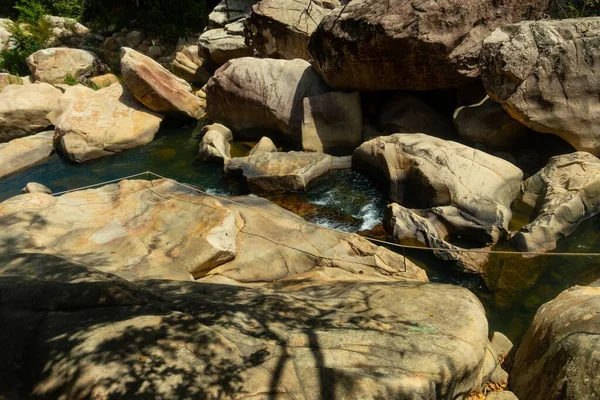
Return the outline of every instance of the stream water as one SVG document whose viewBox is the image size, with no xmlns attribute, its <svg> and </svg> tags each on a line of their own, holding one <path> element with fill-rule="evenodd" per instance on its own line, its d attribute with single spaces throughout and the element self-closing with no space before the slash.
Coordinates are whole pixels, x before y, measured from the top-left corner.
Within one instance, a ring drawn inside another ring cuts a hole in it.
<svg viewBox="0 0 600 400">
<path fill-rule="evenodd" d="M 482 278 L 455 272 L 451 266 L 440 261 L 429 252 L 417 250 L 407 250 L 405 255 L 426 270 L 431 281 L 456 284 L 469 288 L 479 297 L 486 309 L 491 330 L 501 331 L 517 342 L 526 329 L 538 307 L 567 288 L 577 284 L 586 285 L 600 278 L 600 258 L 586 257 L 547 257 L 525 258 L 519 255 L 492 256 L 484 283 Z M 155 140 L 146 146 L 83 164 L 73 164 L 55 154 L 46 162 L 0 180 L 0 202 L 19 193 L 28 182 L 42 183 L 52 189 L 55 193 L 139 173 L 149 170 L 184 183 L 192 184 L 212 193 L 226 195 L 248 194 L 241 182 L 226 178 L 220 165 L 204 163 L 196 159 L 198 142 L 192 135 L 193 128 L 163 128 Z M 306 192 L 274 196 L 269 199 L 314 222 L 350 232 L 368 231 L 378 226 L 382 219 L 387 201 L 375 185 L 366 177 L 356 172 L 336 171 L 317 179 Z M 600 217 L 584 222 L 574 234 L 560 242 L 557 252 L 600 252 Z M 514 221 L 524 225 L 530 218 L 530 210 L 516 207 Z M 249 143 L 236 143 L 232 154 L 242 155 L 251 148 Z M 508 244 L 502 243 L 497 247 L 512 250 Z"/>
</svg>

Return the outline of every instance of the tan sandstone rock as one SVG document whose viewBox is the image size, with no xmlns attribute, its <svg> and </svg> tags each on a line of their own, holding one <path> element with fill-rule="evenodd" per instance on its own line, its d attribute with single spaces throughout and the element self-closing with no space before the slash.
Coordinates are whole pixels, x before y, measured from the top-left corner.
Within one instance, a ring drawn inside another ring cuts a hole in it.
<svg viewBox="0 0 600 400">
<path fill-rule="evenodd" d="M 586 151 L 600 156 L 600 109 L 597 94 L 600 89 L 600 69 L 596 60 L 600 46 L 597 39 L 600 34 L 600 17 L 554 21 L 532 21 L 506 26 L 497 30 L 485 40 L 482 53 L 482 79 L 491 98 L 500 103 L 511 116 L 537 132 L 554 134 L 569 142 L 577 151 Z"/>
<path fill-rule="evenodd" d="M 85 50 L 66 48 L 48 48 L 37 51 L 27 58 L 27 63 L 33 78 L 38 81 L 54 84 L 61 84 L 65 83 L 65 79 L 69 76 L 75 79 L 86 76 L 92 76 L 101 70 L 100 61 L 94 53 Z"/>
<path fill-rule="evenodd" d="M 199 56 L 199 51 L 198 40 L 191 38 L 186 39 L 182 38 L 178 42 L 173 60 L 171 62 L 171 68 L 174 74 L 188 82 L 203 85 L 210 79 L 211 75 L 204 66 L 205 62 L 204 58 Z"/>
<path fill-rule="evenodd" d="M 225 173 L 230 174 L 242 173 L 253 193 L 273 193 L 304 190 L 311 181 L 332 170 L 339 169 L 349 169 L 351 165 L 351 157 L 334 157 L 321 153 L 291 152 L 274 152 L 270 153 L 261 153 L 250 156 L 231 159 L 225 165 Z"/>
<path fill-rule="evenodd" d="M 13 140 L 7 143 L 0 143 L 0 178 L 26 168 L 33 165 L 37 164 L 51 155 L 53 151 L 53 141 L 54 131 L 40 133 L 30 136 Z"/>
<path fill-rule="evenodd" d="M 137 101 L 123 84 L 118 83 L 97 91 L 91 89 L 74 87 L 68 90 L 63 96 L 62 112 L 56 122 L 56 136 L 62 150 L 72 161 L 81 162 L 108 155 L 128 149 L 146 144 L 152 141 L 159 128 L 163 117 L 147 109 Z"/>
<path fill-rule="evenodd" d="M 555 249 L 559 240 L 570 235 L 579 225 L 583 221 L 593 217 L 600 212 L 600 159 L 586 152 L 578 152 L 570 154 L 553 157 L 543 169 L 523 183 L 523 202 L 533 208 L 536 216 L 533 222 L 525 226 L 513 237 L 512 242 L 522 251 L 544 252 Z"/>
<path fill-rule="evenodd" d="M 132 93 L 140 102 L 153 111 L 173 116 L 199 119 L 204 116 L 206 104 L 203 100 L 195 96 L 190 85 L 182 79 L 175 76 L 151 58 L 124 46 L 121 50 L 121 70 L 124 82 Z"/>
<path fill-rule="evenodd" d="M 60 99 L 62 92 L 51 85 L 44 83 L 31 85 L 10 85 L 4 88 L 0 93 L 0 142 L 6 142 L 18 138 L 30 135 L 40 131 L 50 126 L 51 122 L 46 115 L 56 108 Z"/>
<path fill-rule="evenodd" d="M 200 143 L 199 154 L 199 158 L 204 161 L 211 161 L 223 163 L 231 158 L 231 147 L 225 135 L 218 131 L 214 130 L 209 130 L 204 135 Z"/>
<path fill-rule="evenodd" d="M 248 156 L 257 155 L 261 153 L 266 153 L 277 152 L 278 150 L 277 148 L 271 139 L 267 137 L 264 137 L 260 139 L 260 140 L 251 150 L 248 155 Z"/>
</svg>

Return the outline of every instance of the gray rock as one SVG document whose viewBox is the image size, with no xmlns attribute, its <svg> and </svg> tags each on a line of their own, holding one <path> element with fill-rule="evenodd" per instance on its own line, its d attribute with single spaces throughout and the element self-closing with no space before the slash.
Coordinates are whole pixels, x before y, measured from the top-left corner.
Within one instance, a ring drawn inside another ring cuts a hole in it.
<svg viewBox="0 0 600 400">
<path fill-rule="evenodd" d="M 512 241 L 519 250 L 541 252 L 556 249 L 557 241 L 570 235 L 581 222 L 600 213 L 600 159 L 586 152 L 577 152 L 551 158 L 545 168 L 524 182 L 522 200 L 536 210 L 536 217 L 533 222 L 525 226 L 513 237 Z"/>
<path fill-rule="evenodd" d="M 309 39 L 323 18 L 342 3 L 338 0 L 263 0 L 252 6 L 252 12 L 247 22 L 249 36 L 252 46 L 260 57 L 280 58 L 292 60 L 298 58 L 307 60 L 311 59 L 308 49 Z"/>
<path fill-rule="evenodd" d="M 290 153 L 275 152 L 255 154 L 251 156 L 231 159 L 225 165 L 225 172 L 229 174 L 242 173 L 248 184 L 251 192 L 256 193 L 274 193 L 294 191 L 303 191 L 311 181 L 334 169 L 349 169 L 351 165 L 351 157 L 334 157 L 321 153 L 289 152 Z"/>
<path fill-rule="evenodd" d="M 500 2 L 485 0 L 447 0 L 442 4 L 436 1 L 418 3 L 402 0 L 353 0 L 339 7 L 323 19 L 310 39 L 309 50 L 315 66 L 330 86 L 336 89 L 367 91 L 392 90 L 427 90 L 460 87 L 474 82 L 478 74 L 478 65 L 482 42 L 495 28 L 514 22 L 539 18 L 549 5 L 549 0 L 537 0 L 525 2 L 518 0 L 507 0 Z"/>
<path fill-rule="evenodd" d="M 600 384 L 600 308 L 600 287 L 575 287 L 562 292 L 557 298 L 541 306 L 516 352 L 510 378 L 510 388 L 519 398 L 535 400 L 570 399 L 597 399 L 597 389 Z"/>
<path fill-rule="evenodd" d="M 220 133 L 225 139 L 226 141 L 231 142 L 233 141 L 233 135 L 230 129 L 223 125 L 218 123 L 214 123 L 209 125 L 204 126 L 200 132 L 200 135 L 203 136 L 210 131 L 216 131 Z"/>
<path fill-rule="evenodd" d="M 52 192 L 50 189 L 43 185 L 38 183 L 33 182 L 29 182 L 22 190 L 21 193 L 26 194 L 30 193 L 34 193 L 51 194 Z"/>
<path fill-rule="evenodd" d="M 53 141 L 54 131 L 40 133 L 30 136 L 13 140 L 7 143 L 0 143 L 0 177 L 3 177 L 36 164 L 48 158 L 53 153 Z"/>
<path fill-rule="evenodd" d="M 251 150 L 248 155 L 249 156 L 257 155 L 262 153 L 266 153 L 277 152 L 278 150 L 274 143 L 273 144 L 272 140 L 267 137 L 264 137 L 260 139 L 260 140 Z"/>
<path fill-rule="evenodd" d="M 10 40 L 12 36 L 12 29 L 14 22 L 7 18 L 0 18 L 0 50 L 8 50 L 9 48 Z"/>
<path fill-rule="evenodd" d="M 510 149 L 518 146 L 520 142 L 528 133 L 528 128 L 513 118 L 503 109 L 501 105 L 491 100 L 486 96 L 481 102 L 471 105 L 459 108 L 455 111 L 453 119 L 457 130 L 460 137 L 474 143 L 480 143 L 495 149 Z"/>
<path fill-rule="evenodd" d="M 455 135 L 455 130 L 451 123 L 447 121 L 437 112 L 424 102 L 411 94 L 403 92 L 395 92 L 381 107 L 381 111 L 379 117 L 379 125 L 382 131 L 388 133 L 421 133 L 442 138 L 448 138 Z"/>
<path fill-rule="evenodd" d="M 481 65 L 483 82 L 491 98 L 500 103 L 511 116 L 527 126 L 539 132 L 556 134 L 568 142 L 577 150 L 600 155 L 600 109 L 597 105 L 597 94 L 600 89 L 600 70 L 596 61 L 600 47 L 597 39 L 600 32 L 600 17 L 554 21 L 530 21 L 506 26 L 497 30 L 484 41 Z"/>
<path fill-rule="evenodd" d="M 500 332 L 494 332 L 491 339 L 491 346 L 502 359 L 506 359 L 506 358 L 512 349 L 513 348 L 513 344 L 505 335 Z"/>
<path fill-rule="evenodd" d="M 209 15 L 209 29 L 221 28 L 230 23 L 241 19 L 249 15 L 252 9 L 252 5 L 256 3 L 256 0 L 222 0 L 213 10 Z"/>
<path fill-rule="evenodd" d="M 362 142 L 363 124 L 360 93 L 356 92 L 351 93 L 337 92 L 331 92 L 320 95 L 303 98 L 304 117 L 302 123 L 302 148 L 306 151 L 322 152 L 337 155 L 350 155 Z"/>
<path fill-rule="evenodd" d="M 233 59 L 252 56 L 252 49 L 246 44 L 243 32 L 243 22 L 234 22 L 222 28 L 212 29 L 204 32 L 199 38 L 198 43 L 200 54 L 203 54 L 206 59 L 210 59 L 215 66 L 220 66 Z"/>
<path fill-rule="evenodd" d="M 204 135 L 200 143 L 199 158 L 204 161 L 217 162 L 223 163 L 231 158 L 231 147 L 226 137 L 218 131 L 214 130 L 209 130 Z"/>
<path fill-rule="evenodd" d="M 125 43 L 127 47 L 135 48 L 141 44 L 144 38 L 143 32 L 139 31 L 130 31 L 125 37 Z"/>
</svg>

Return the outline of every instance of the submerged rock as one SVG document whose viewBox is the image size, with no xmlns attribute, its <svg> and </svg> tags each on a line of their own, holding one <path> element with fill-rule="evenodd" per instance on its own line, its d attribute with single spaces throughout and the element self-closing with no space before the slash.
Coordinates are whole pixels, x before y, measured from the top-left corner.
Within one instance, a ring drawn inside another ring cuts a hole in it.
<svg viewBox="0 0 600 400">
<path fill-rule="evenodd" d="M 193 94 L 192 88 L 188 83 L 174 75 L 152 59 L 132 49 L 124 47 L 121 51 L 121 70 L 124 82 L 137 100 L 153 111 L 176 117 L 183 117 L 199 119 L 205 115 L 206 102 Z"/>
<path fill-rule="evenodd" d="M 539 132 L 556 134 L 568 142 L 577 150 L 600 155 L 600 109 L 597 94 L 600 89 L 600 69 L 597 62 L 600 46 L 597 38 L 600 33 L 600 18 L 583 18 L 570 20 L 530 21 L 506 26 L 497 30 L 485 40 L 482 53 L 482 78 L 486 88 L 492 99 L 500 103 L 511 116 L 527 126 Z"/>
<path fill-rule="evenodd" d="M 68 78 L 77 79 L 96 75 L 104 70 L 99 59 L 94 53 L 84 50 L 69 48 L 48 48 L 37 51 L 27 58 L 27 64 L 35 81 L 39 81 L 54 84 L 64 84 Z"/>
<path fill-rule="evenodd" d="M 63 96 L 62 112 L 56 122 L 56 138 L 62 151 L 73 161 L 81 162 L 97 158 L 146 144 L 152 141 L 159 128 L 163 117 L 159 114 L 152 112 L 139 103 L 123 84 L 118 83 L 97 91 L 81 87 L 70 88 Z"/>
<path fill-rule="evenodd" d="M 55 256 L 22 254 L 0 265 L 0 316 L 6 325 L 0 332 L 0 340 L 9 344 L 0 362 L 1 389 L 48 396 L 59 394 L 70 398 L 142 396 L 152 398 L 175 398 L 186 397 L 240 399 L 273 395 L 309 400 L 323 398 L 409 398 L 417 393 L 424 398 L 455 398 L 480 388 L 489 374 L 484 360 L 488 344 L 485 311 L 475 296 L 466 289 L 449 285 L 418 283 L 322 283 L 317 281 L 305 288 L 295 282 L 272 283 L 262 287 L 248 288 L 231 285 L 156 280 L 129 282 L 85 265 L 75 264 Z"/>
<path fill-rule="evenodd" d="M 509 162 L 455 142 L 440 139 L 421 134 L 395 134 L 374 139 L 363 144 L 353 154 L 353 167 L 372 176 L 388 186 L 391 200 L 405 205 L 410 204 L 422 209 L 436 207 L 450 207 L 452 211 L 446 221 L 451 227 L 478 227 L 473 238 L 484 244 L 496 243 L 502 234 L 506 233 L 512 214 L 510 208 L 512 203 L 519 193 L 523 172 Z"/>
<path fill-rule="evenodd" d="M 29 167 L 38 163 L 50 156 L 53 151 L 53 141 L 54 131 L 39 133 L 35 135 L 13 140 L 7 143 L 0 143 L 0 178 L 10 174 Z"/>
<path fill-rule="evenodd" d="M 247 22 L 248 32 L 252 46 L 259 56 L 263 57 L 280 58 L 292 60 L 297 58 L 307 60 L 311 59 L 308 49 L 308 45 L 310 37 L 324 17 L 340 4 L 340 0 L 263 0 L 252 6 L 252 12 Z"/>
<path fill-rule="evenodd" d="M 584 287 L 576 286 L 561 293 L 558 297 L 542 306 L 538 311 L 516 352 L 510 378 L 510 387 L 519 398 L 536 400 L 559 399 L 593 399 L 597 397 L 597 389 L 600 384 L 600 320 L 600 287 Z"/>
<path fill-rule="evenodd" d="M 513 118 L 503 109 L 501 105 L 491 100 L 486 96 L 481 102 L 471 105 L 458 108 L 455 112 L 453 117 L 456 128 L 460 137 L 474 143 L 480 143 L 495 149 L 511 149 L 518 146 L 522 139 L 526 137 L 528 133 L 528 128 Z"/>
<path fill-rule="evenodd" d="M 442 3 L 435 1 L 418 3 L 402 0 L 353 0 L 335 10 L 323 19 L 311 38 L 309 48 L 316 68 L 332 88 L 365 91 L 394 90 L 426 90 L 461 87 L 472 83 L 477 76 L 482 41 L 496 28 L 509 23 L 538 18 L 549 4 L 549 0 L 537 0 L 525 2 L 518 0 L 507 0 L 500 2 L 492 2 L 488 0 L 449 0 Z"/>
<path fill-rule="evenodd" d="M 581 222 L 600 213 L 600 159 L 586 152 L 577 152 L 551 158 L 546 167 L 524 182 L 522 200 L 527 204 L 535 209 L 537 216 L 533 222 L 525 226 L 513 237 L 512 242 L 522 251 L 544 252 L 555 249 L 559 240 L 570 235 L 578 226 Z"/>
<path fill-rule="evenodd" d="M 351 165 L 351 157 L 334 157 L 321 153 L 291 152 L 274 152 L 272 153 L 261 153 L 246 157 L 235 158 L 225 163 L 225 173 L 230 174 L 242 173 L 252 193 L 275 193 L 291 191 L 304 191 L 311 181 L 332 170 L 339 169 L 349 169 Z"/>
<path fill-rule="evenodd" d="M 60 98 L 62 94 L 60 90 L 46 83 L 41 83 L 30 85 L 10 85 L 4 88 L 0 93 L 0 142 L 7 142 L 21 137 L 28 136 L 47 128 L 52 124 L 46 115 L 57 107 Z"/>
</svg>

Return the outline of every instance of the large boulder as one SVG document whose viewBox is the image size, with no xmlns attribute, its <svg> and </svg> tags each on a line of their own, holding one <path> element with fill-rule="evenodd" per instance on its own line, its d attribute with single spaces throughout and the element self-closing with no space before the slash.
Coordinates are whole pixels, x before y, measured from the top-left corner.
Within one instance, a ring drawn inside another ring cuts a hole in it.
<svg viewBox="0 0 600 400">
<path fill-rule="evenodd" d="M 53 151 L 53 141 L 54 131 L 44 132 L 35 135 L 13 140 L 7 143 L 0 143 L 0 178 L 28 167 L 36 164 L 42 161 L 51 155 Z"/>
<path fill-rule="evenodd" d="M 339 169 L 348 169 L 352 166 L 350 157 L 334 157 L 321 153 L 295 152 L 267 152 L 245 157 L 234 158 L 226 162 L 224 171 L 228 174 L 242 174 L 247 182 L 252 193 L 274 193 L 305 190 L 309 183 L 313 180 L 332 170 Z"/>
<path fill-rule="evenodd" d="M 487 244 L 495 243 L 507 230 L 512 214 L 510 206 L 519 193 L 523 174 L 521 170 L 509 162 L 461 144 L 432 137 L 422 134 L 395 134 L 377 138 L 362 144 L 353 154 L 353 167 L 366 173 L 381 181 L 388 187 L 389 196 L 392 201 L 418 208 L 451 207 L 456 211 L 445 214 L 452 216 L 444 219 L 452 226 L 461 226 L 462 222 L 468 226 L 476 226 L 479 233 L 474 235 L 480 243 Z"/>
<path fill-rule="evenodd" d="M 523 22 L 498 29 L 484 41 L 481 65 L 483 82 L 492 99 L 500 103 L 511 116 L 527 126 L 539 132 L 555 134 L 567 141 L 577 150 L 600 155 L 600 109 L 597 105 L 597 94 L 600 89 L 600 69 L 596 60 L 600 50 L 600 43 L 597 38 L 600 33 L 600 18 L 585 18 L 572 20 Z"/>
<path fill-rule="evenodd" d="M 252 197 L 229 198 L 222 200 L 195 191 L 169 180 L 141 181 L 125 181 L 97 189 L 76 192 L 57 197 L 37 193 L 12 198 L 0 204 L 0 215 L 6 227 L 0 233 L 0 246 L 4 254 L 26 252 L 49 254 L 116 274 L 127 279 L 154 278 L 188 280 L 194 278 L 212 282 L 248 284 L 265 283 L 282 279 L 311 278 L 323 280 L 427 281 L 425 272 L 403 257 L 357 236 L 306 224 L 304 220 L 263 199 Z"/>
<path fill-rule="evenodd" d="M 214 66 L 220 66 L 233 59 L 252 56 L 253 51 L 246 43 L 244 35 L 244 27 L 243 22 L 239 21 L 226 25 L 225 27 L 205 31 L 199 38 L 198 43 L 200 54 L 204 55 L 204 58 L 210 60 Z"/>
<path fill-rule="evenodd" d="M 478 75 L 478 66 L 481 43 L 494 29 L 509 23 L 538 18 L 548 5 L 549 0 L 537 0 L 525 2 L 518 0 L 506 0 L 498 2 L 486 0 L 447 0 L 443 2 L 433 1 L 417 3 L 403 0 L 353 0 L 340 7 L 324 18 L 311 38 L 309 48 L 310 53 L 314 59 L 316 68 L 332 88 L 366 91 L 389 90 L 425 90 L 460 87 L 471 83 Z"/>
<path fill-rule="evenodd" d="M 62 112 L 56 121 L 56 138 L 62 151 L 73 161 L 81 162 L 97 158 L 149 143 L 158 131 L 163 117 L 159 114 L 152 112 L 139 103 L 124 85 L 119 82 L 106 88 L 96 91 L 82 87 L 70 87 L 63 96 Z"/>
<path fill-rule="evenodd" d="M 76 79 L 95 75 L 103 70 L 101 63 L 95 54 L 89 51 L 69 48 L 48 48 L 37 51 L 30 56 L 26 60 L 32 76 L 35 80 L 53 84 L 63 84 L 68 77 Z"/>
<path fill-rule="evenodd" d="M 582 221 L 591 218 L 600 213 L 600 159 L 586 152 L 577 152 L 570 154 L 557 156 L 550 159 L 547 165 L 539 172 L 525 181 L 523 187 L 522 201 L 534 209 L 536 217 L 533 222 L 525 226 L 513 237 L 512 242 L 522 251 L 544 252 L 555 249 L 559 240 L 570 235 L 579 225 Z"/>
<path fill-rule="evenodd" d="M 522 139 L 526 137 L 528 133 L 528 128 L 513 118 L 503 109 L 501 105 L 492 101 L 487 95 L 483 100 L 475 104 L 458 108 L 455 112 L 453 118 L 456 129 L 460 137 L 471 142 L 483 144 L 495 149 L 507 150 L 516 147 L 520 144 Z"/>
<path fill-rule="evenodd" d="M 231 285 L 156 280 L 128 282 L 84 264 L 75 264 L 59 257 L 21 254 L 0 265 L 0 318 L 4 323 L 0 338 L 7 345 L 0 361 L 0 394 L 12 392 L 12 398 L 28 397 L 32 392 L 41 397 L 88 398 L 204 398 L 211 399 L 292 398 L 305 400 L 328 399 L 409 398 L 417 394 L 422 398 L 454 399 L 481 388 L 490 372 L 484 360 L 489 348 L 487 323 L 482 305 L 469 290 L 450 285 L 415 283 L 329 283 L 315 282 L 306 288 L 292 281 L 247 288 Z"/>
<path fill-rule="evenodd" d="M 252 12 L 247 22 L 248 33 L 252 46 L 261 57 L 281 58 L 290 60 L 297 58 L 307 60 L 311 58 L 308 52 L 308 45 L 310 37 L 324 17 L 341 4 L 339 0 L 263 0 L 252 6 Z"/>
<path fill-rule="evenodd" d="M 598 388 L 600 384 L 600 308 L 600 287 L 574 287 L 563 292 L 558 297 L 542 306 L 538 311 L 531 325 L 523 338 L 515 355 L 510 377 L 510 389 L 521 399 L 542 400 L 575 399 L 590 400 L 598 398 Z"/>
<path fill-rule="evenodd" d="M 176 117 L 184 117 L 198 119 L 204 116 L 206 105 L 204 101 L 193 94 L 192 87 L 182 79 L 176 76 L 152 59 L 130 48 L 124 47 L 121 50 L 121 72 L 125 83 L 137 100 L 153 111 Z"/>
<path fill-rule="evenodd" d="M 209 80 L 211 75 L 205 67 L 205 59 L 199 55 L 199 50 L 198 41 L 191 38 L 180 38 L 176 47 L 175 53 L 171 62 L 170 67 L 174 74 L 188 82 L 203 85 Z"/>
<path fill-rule="evenodd" d="M 277 135 L 291 143 L 304 146 L 304 138 L 306 138 L 306 149 L 326 151 L 339 146 L 349 148 L 358 144 L 361 117 L 360 100 L 357 94 L 332 93 L 308 62 L 301 60 L 284 60 L 243 58 L 230 61 L 218 70 L 208 83 L 207 90 L 208 113 L 213 120 L 223 123 L 236 132 L 259 138 L 268 133 Z"/>
<path fill-rule="evenodd" d="M 49 84 L 43 83 L 30 85 L 10 85 L 5 87 L 0 93 L 0 143 L 10 141 L 14 139 L 30 135 L 49 127 L 52 124 L 47 115 L 56 108 L 63 92 Z"/>
</svg>

